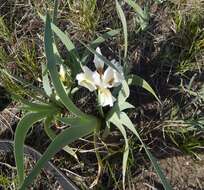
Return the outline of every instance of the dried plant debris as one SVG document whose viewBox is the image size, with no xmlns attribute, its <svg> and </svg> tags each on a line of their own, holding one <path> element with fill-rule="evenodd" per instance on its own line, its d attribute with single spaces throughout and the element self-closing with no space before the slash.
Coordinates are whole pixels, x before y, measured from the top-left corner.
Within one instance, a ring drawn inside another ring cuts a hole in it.
<svg viewBox="0 0 204 190">
<path fill-rule="evenodd" d="M 131 95 L 127 100 L 136 107 L 127 112 L 143 140 L 158 159 L 167 177 L 175 190 L 195 189 L 202 190 L 204 178 L 203 157 L 204 137 L 203 133 L 204 127 L 204 77 L 203 73 L 204 67 L 204 0 L 134 0 L 140 8 L 138 12 L 128 4 L 126 0 L 119 1 L 127 20 L 128 40 L 128 55 L 126 59 L 130 72 L 144 78 L 153 88 L 163 103 L 158 102 L 145 90 L 139 87 L 130 87 Z M 45 15 L 46 10 L 53 12 L 54 1 L 30 0 L 3 0 L 0 4 L 0 86 L 0 113 L 0 139 L 13 139 L 17 123 L 26 112 L 19 111 L 19 102 L 23 99 L 30 101 L 34 100 L 46 102 L 48 97 L 42 98 L 39 89 L 43 87 L 41 65 L 46 63 L 43 40 L 44 32 L 44 24 L 38 13 Z M 85 48 L 79 41 L 89 43 L 111 29 L 121 29 L 118 35 L 110 38 L 100 45 L 101 51 L 109 61 L 114 58 L 123 63 L 124 39 L 121 22 L 118 16 L 114 1 L 105 0 L 101 1 L 93 0 L 70 0 L 59 2 L 56 24 L 61 30 L 66 32 L 75 45 L 81 57 Z M 98 162 L 92 136 L 89 136 L 85 139 L 80 139 L 70 145 L 77 154 L 78 159 L 72 157 L 64 151 L 60 151 L 51 161 L 65 174 L 72 179 L 83 189 L 89 189 L 93 182 L 98 176 Z M 98 154 L 103 158 L 98 182 L 94 189 L 122 189 L 122 156 L 125 141 L 117 130 L 111 128 L 111 133 L 107 138 L 97 138 Z M 162 185 L 149 163 L 138 140 L 128 130 L 127 134 L 130 150 L 126 179 L 126 189 L 163 189 Z M 13 155 L 0 152 L 0 189 L 13 189 L 17 188 L 16 170 Z M 74 102 L 83 112 L 97 116 L 101 114 L 96 105 L 97 99 L 93 93 L 82 88 L 73 95 Z M 51 141 L 43 130 L 43 125 L 37 123 L 29 132 L 26 143 L 41 151 L 45 150 Z M 62 189 L 50 172 L 42 172 L 31 189 Z M 70 62 L 72 62 L 63 44 L 56 38 L 56 42 L 62 62 L 71 76 Z M 67 127 L 55 121 L 51 128 L 58 134 Z M 26 159 L 26 169 L 27 175 L 36 163 L 30 159 Z M 88 67 L 92 64 L 94 56 L 89 56 Z M 70 114 L 63 108 L 62 115 L 66 116 Z M 77 84 L 76 79 L 70 79 L 71 84 Z M 108 109 L 104 108 L 105 115 Z M 102 123 L 102 128 L 106 125 Z"/>
</svg>

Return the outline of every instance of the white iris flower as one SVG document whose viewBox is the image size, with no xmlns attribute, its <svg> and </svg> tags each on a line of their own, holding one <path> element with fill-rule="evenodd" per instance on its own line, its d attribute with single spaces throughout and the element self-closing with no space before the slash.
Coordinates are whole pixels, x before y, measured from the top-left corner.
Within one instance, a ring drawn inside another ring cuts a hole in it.
<svg viewBox="0 0 204 190">
<path fill-rule="evenodd" d="M 76 79 L 78 80 L 78 84 L 90 90 L 91 91 L 98 90 L 98 94 L 99 100 L 101 106 L 106 106 L 108 105 L 112 107 L 116 99 L 112 95 L 110 90 L 109 89 L 120 85 L 124 79 L 124 76 L 123 71 L 121 65 L 113 59 L 111 62 L 116 65 L 116 66 L 120 71 L 120 73 L 111 67 L 110 66 L 104 71 L 104 63 L 96 54 L 94 57 L 94 63 L 96 68 L 96 72 L 91 71 L 88 67 L 84 66 L 82 67 L 83 73 L 77 74 Z M 101 51 L 99 47 L 95 51 L 101 55 Z"/>
</svg>

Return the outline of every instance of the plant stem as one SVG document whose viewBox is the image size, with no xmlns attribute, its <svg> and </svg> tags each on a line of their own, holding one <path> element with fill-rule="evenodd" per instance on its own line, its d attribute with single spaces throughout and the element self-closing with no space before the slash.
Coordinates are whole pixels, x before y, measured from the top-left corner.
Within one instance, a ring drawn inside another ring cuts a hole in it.
<svg viewBox="0 0 204 190">
<path fill-rule="evenodd" d="M 97 98 L 98 106 L 97 107 L 100 114 L 102 118 L 104 118 L 104 114 L 102 106 L 101 107 L 99 100 L 98 95 L 95 91 L 95 94 Z"/>
</svg>

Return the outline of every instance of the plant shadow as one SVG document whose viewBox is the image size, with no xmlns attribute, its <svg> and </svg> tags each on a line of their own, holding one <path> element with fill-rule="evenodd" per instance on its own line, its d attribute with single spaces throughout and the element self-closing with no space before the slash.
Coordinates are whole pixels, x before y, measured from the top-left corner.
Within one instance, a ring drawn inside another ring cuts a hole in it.
<svg viewBox="0 0 204 190">
<path fill-rule="evenodd" d="M 8 106 L 8 105 L 11 101 L 10 96 L 6 90 L 4 90 L 6 89 L 0 86 L 0 111 L 1 111 Z"/>
</svg>

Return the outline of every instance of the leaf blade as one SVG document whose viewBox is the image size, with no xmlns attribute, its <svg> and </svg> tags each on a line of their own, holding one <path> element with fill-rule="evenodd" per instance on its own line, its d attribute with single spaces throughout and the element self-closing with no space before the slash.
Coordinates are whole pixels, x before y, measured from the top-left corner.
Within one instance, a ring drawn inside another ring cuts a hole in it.
<svg viewBox="0 0 204 190">
<path fill-rule="evenodd" d="M 127 78 L 127 83 L 130 85 L 134 85 L 139 86 L 143 88 L 152 94 L 157 100 L 161 105 L 161 101 L 160 100 L 152 88 L 144 79 L 137 75 L 133 74 L 131 76 L 130 74 Z"/>
<path fill-rule="evenodd" d="M 54 139 L 57 135 L 55 133 L 50 127 L 52 123 L 53 117 L 51 116 L 50 118 L 49 116 L 45 119 L 44 124 L 44 129 L 48 137 L 52 140 L 54 140 Z M 63 150 L 75 158 L 77 162 L 79 162 L 76 152 L 70 147 L 69 146 L 65 146 L 63 149 Z"/>
<path fill-rule="evenodd" d="M 148 11 L 146 6 L 144 9 L 144 10 L 138 5 L 140 4 L 138 4 L 132 0 L 125 0 L 126 3 L 133 8 L 135 12 L 138 16 L 137 22 L 138 21 L 142 30 L 145 30 L 147 28 L 149 21 L 149 16 Z"/>
<path fill-rule="evenodd" d="M 51 29 L 51 24 L 49 15 L 48 14 L 46 18 L 45 33 L 45 51 L 47 59 L 48 69 L 49 72 L 55 89 L 62 102 L 68 110 L 72 112 L 73 114 L 78 115 L 84 116 L 85 114 L 78 108 L 74 104 L 67 94 L 61 81 L 60 82 L 58 71 L 56 65 L 56 58 L 54 54 L 53 45 L 53 37 Z"/>
<path fill-rule="evenodd" d="M 125 189 L 125 182 L 126 172 L 128 159 L 129 151 L 129 147 L 128 140 L 127 136 L 126 131 L 119 119 L 116 113 L 109 119 L 109 123 L 110 122 L 113 124 L 119 129 L 125 140 L 125 150 L 123 154 L 123 164 L 122 168 L 123 178 L 123 189 Z"/>
<path fill-rule="evenodd" d="M 46 94 L 50 97 L 52 94 L 52 89 L 50 83 L 49 77 L 48 76 L 48 72 L 46 72 L 46 68 L 45 64 L 42 64 L 42 76 L 43 88 Z"/>
<path fill-rule="evenodd" d="M 80 127 L 71 127 L 67 129 L 66 129 L 56 137 L 48 147 L 44 154 L 43 155 L 29 175 L 24 181 L 20 189 L 20 190 L 24 190 L 28 185 L 32 183 L 34 179 L 39 173 L 41 169 L 42 168 L 43 168 L 47 161 L 51 159 L 54 154 L 55 154 L 62 148 L 68 144 L 78 139 L 79 138 L 89 134 L 98 128 L 100 124 L 98 120 L 94 119 L 96 120 L 90 120 L 90 123 L 89 121 L 88 125 Z"/>
<path fill-rule="evenodd" d="M 121 71 L 115 66 L 117 65 L 115 65 L 110 61 L 108 59 L 101 55 L 97 52 L 91 47 L 90 47 L 83 42 L 79 40 L 81 44 L 85 47 L 93 54 L 99 57 L 106 65 L 111 67 L 120 73 Z"/>
<path fill-rule="evenodd" d="M 122 23 L 123 28 L 124 42 L 124 47 L 125 45 L 124 50 L 125 48 L 124 53 L 124 58 L 125 60 L 127 56 L 128 46 L 128 38 L 127 23 L 126 18 L 124 13 L 118 1 L 119 0 L 116 0 L 116 8 L 120 19 Z"/>
<path fill-rule="evenodd" d="M 138 139 L 142 144 L 152 164 L 158 176 L 159 176 L 162 183 L 165 189 L 166 190 L 172 190 L 172 189 L 169 183 L 166 179 L 164 175 L 162 170 L 157 162 L 156 158 L 154 157 L 148 149 L 147 147 L 140 137 L 139 133 L 138 133 L 133 124 L 129 118 L 126 113 L 122 112 L 121 111 L 120 118 L 120 119 L 123 125 L 125 126 L 131 131 L 135 134 Z"/>
<path fill-rule="evenodd" d="M 28 114 L 24 116 L 18 124 L 16 130 L 14 140 L 14 151 L 15 159 L 17 170 L 19 182 L 20 184 L 23 182 L 24 178 L 24 157 L 23 148 L 26 135 L 30 127 L 31 129 L 32 125 L 38 121 L 43 119 L 46 115 L 45 115 L 41 113 L 28 113 Z"/>
<path fill-rule="evenodd" d="M 93 48 L 94 49 L 96 49 L 101 43 L 106 42 L 104 41 L 112 37 L 113 37 L 121 32 L 120 31 L 119 29 L 114 29 L 116 30 L 112 30 L 105 33 L 100 36 L 92 42 L 91 42 L 89 46 Z M 82 58 L 81 62 L 82 60 L 82 65 L 86 65 L 87 61 L 88 63 L 88 58 L 91 52 L 87 49 L 83 54 Z"/>
</svg>

